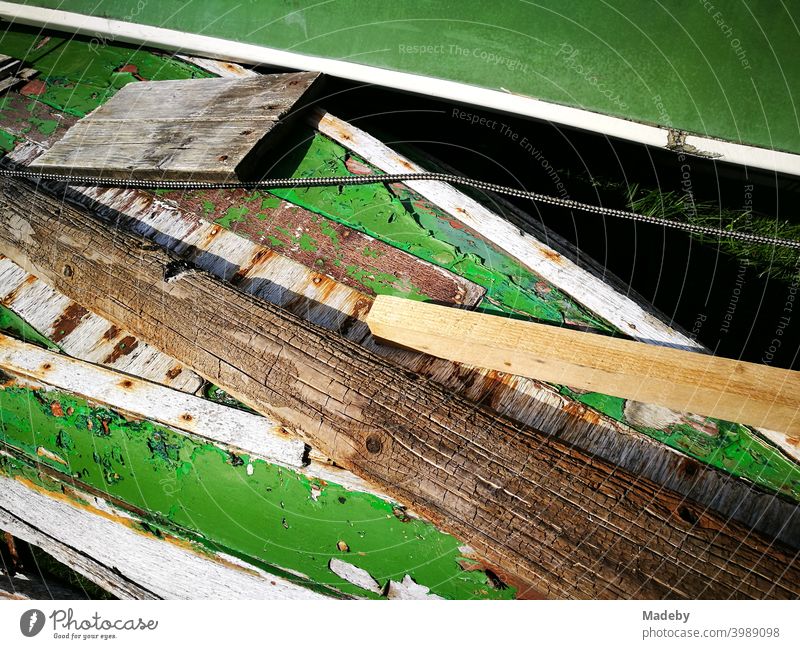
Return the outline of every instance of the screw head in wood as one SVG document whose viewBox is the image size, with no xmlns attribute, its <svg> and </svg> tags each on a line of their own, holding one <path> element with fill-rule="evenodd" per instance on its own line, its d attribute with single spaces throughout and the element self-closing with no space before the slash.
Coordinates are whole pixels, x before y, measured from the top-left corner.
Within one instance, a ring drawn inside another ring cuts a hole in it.
<svg viewBox="0 0 800 649">
<path fill-rule="evenodd" d="M 382 448 L 382 444 L 380 438 L 374 435 L 369 435 L 366 440 L 366 447 L 369 452 L 373 454 L 376 454 L 380 452 Z"/>
</svg>

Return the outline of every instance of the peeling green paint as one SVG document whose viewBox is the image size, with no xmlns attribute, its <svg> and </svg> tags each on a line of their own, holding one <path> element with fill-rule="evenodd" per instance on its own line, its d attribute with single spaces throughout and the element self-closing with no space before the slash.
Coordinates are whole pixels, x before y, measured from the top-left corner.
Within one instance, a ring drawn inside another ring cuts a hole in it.
<svg viewBox="0 0 800 649">
<path fill-rule="evenodd" d="M 335 221 L 365 233 L 379 240 L 460 275 L 486 288 L 487 294 L 482 306 L 485 310 L 519 314 L 551 322 L 576 322 L 607 331 L 611 329 L 549 284 L 546 291 L 537 290 L 544 282 L 507 255 L 488 246 L 462 228 L 447 215 L 411 190 L 401 185 L 372 184 L 359 186 L 300 188 L 289 190 L 276 190 L 271 193 Z M 288 147 L 292 152 L 270 174 L 275 176 L 308 177 L 353 175 L 350 167 L 368 168 L 367 164 L 324 135 L 299 127 L 294 134 L 295 141 Z"/>
<path fill-rule="evenodd" d="M 378 596 L 342 580 L 328 569 L 329 559 L 336 557 L 366 570 L 383 586 L 391 579 L 401 580 L 406 574 L 444 598 L 512 598 L 515 589 L 494 587 L 484 571 L 463 571 L 458 562 L 462 557 L 457 540 L 423 521 L 396 514 L 403 508 L 372 495 L 355 491 L 244 455 L 236 455 L 210 444 L 147 421 L 136 421 L 106 408 L 89 406 L 86 401 L 61 392 L 34 390 L 8 383 L 0 391 L 0 427 L 3 443 L 71 478 L 148 512 L 154 525 L 177 535 L 204 538 L 209 546 L 259 563 L 305 574 L 315 584 L 332 586 L 343 592 L 368 597 Z M 347 551 L 339 550 L 340 542 L 346 543 Z"/>
<path fill-rule="evenodd" d="M 214 76 L 172 57 L 151 52 L 145 49 L 124 46 L 85 37 L 75 36 L 68 38 L 52 35 L 42 37 L 38 31 L 17 27 L 4 31 L 0 37 L 0 52 L 25 61 L 39 72 L 38 80 L 44 81 L 45 85 L 33 98 L 38 101 L 80 118 L 104 103 L 122 87 L 139 79 L 157 80 Z"/>
<path fill-rule="evenodd" d="M 13 150 L 17 142 L 17 138 L 11 134 L 4 130 L 0 130 L 0 152 L 7 153 Z"/>
<path fill-rule="evenodd" d="M 51 350 L 58 351 L 58 346 L 53 343 L 9 308 L 0 304 L 0 332 L 4 333 L 19 339 Z"/>
<path fill-rule="evenodd" d="M 244 207 L 231 207 L 226 210 L 225 216 L 215 220 L 215 222 L 225 228 L 230 229 L 235 222 L 242 222 L 245 220 L 245 216 L 248 212 L 248 208 Z"/>
<path fill-rule="evenodd" d="M 800 467 L 746 426 L 740 424 L 698 416 L 696 421 L 674 424 L 662 429 L 632 426 L 639 431 L 709 465 L 723 470 L 735 476 L 747 479 L 758 485 L 800 501 Z M 610 416 L 616 420 L 631 425 L 624 417 L 625 399 L 591 392 L 579 393 L 562 386 L 561 393 Z"/>
<path fill-rule="evenodd" d="M 295 245 L 313 251 L 317 236 L 327 236 L 336 248 L 339 236 L 328 219 L 366 233 L 379 240 L 458 274 L 488 289 L 481 309 L 556 323 L 581 324 L 607 333 L 613 329 L 548 283 L 520 266 L 514 259 L 487 246 L 417 194 L 400 185 L 367 185 L 250 193 L 239 205 L 227 206 L 221 214 L 210 199 L 201 203 L 204 215 L 226 228 L 246 217 L 259 219 L 265 235 L 274 246 Z M 211 76 L 181 61 L 133 48 L 77 38 L 68 41 L 55 35 L 44 42 L 39 33 L 15 28 L 0 36 L 0 51 L 24 60 L 38 69 L 45 84 L 43 93 L 19 100 L 13 92 L 0 99 L 0 113 L 14 109 L 23 116 L 19 132 L 51 135 L 60 124 L 40 115 L 43 103 L 78 117 L 102 104 L 121 87 L 137 78 L 170 79 Z M 253 562 L 266 561 L 278 550 L 253 547 L 254 534 L 268 534 L 279 543 L 281 533 L 319 535 L 313 524 L 321 512 L 299 508 L 268 524 L 235 523 L 213 502 L 196 518 L 199 528 L 191 526 L 204 484 L 236 485 L 242 516 L 252 495 L 240 486 L 275 480 L 274 467 L 253 463 L 255 480 L 242 478 L 242 465 L 220 460 L 219 449 L 207 447 L 175 466 L 168 465 L 169 458 L 186 456 L 185 447 L 173 448 L 152 441 L 146 451 L 164 463 L 147 465 L 155 481 L 174 480 L 181 488 L 173 505 L 155 498 L 153 514 L 163 517 L 164 524 L 224 546 Z M 636 428 L 649 436 L 702 461 L 800 501 L 798 466 L 744 426 L 710 420 L 720 432 L 715 437 L 687 423 L 663 429 Z M 299 127 L 294 134 L 293 153 L 271 172 L 273 176 L 351 175 L 350 167 L 370 170 L 370 166 L 321 134 Z M 508 596 L 492 592 L 484 573 L 476 572 L 479 584 L 459 573 L 451 575 L 452 562 L 440 558 L 418 580 L 444 596 Z M 320 235 L 300 237 L 271 228 L 266 215 L 257 211 L 278 208 L 278 196 L 319 214 Z M 379 294 L 398 294 L 425 300 L 424 287 L 408 286 L 388 274 L 376 275 L 369 261 L 373 251 L 364 250 L 364 264 L 346 266 L 347 273 Z M 411 566 L 426 564 L 427 540 L 435 553 L 454 553 L 454 540 L 417 521 L 424 529 L 426 543 L 408 548 L 385 527 L 374 534 L 370 527 L 370 541 L 381 535 L 408 550 L 404 560 Z M 108 453 L 104 456 L 81 456 L 83 462 L 96 464 L 93 477 L 118 493 L 142 476 L 143 468 L 134 479 L 119 468 L 127 456 Z M 577 394 L 563 387 L 562 393 L 616 420 L 624 422 L 624 400 L 593 393 Z M 47 340 L 8 310 L 0 308 L 0 329 L 21 338 L 47 345 Z M 318 569 L 324 555 L 317 547 L 300 569 L 313 578 L 337 582 L 335 576 Z M 378 565 L 376 576 L 386 573 L 374 550 L 366 559 L 352 550 L 343 558 L 369 570 Z M 80 451 L 68 445 L 77 438 L 67 429 L 54 434 L 53 443 L 70 457 Z M 0 130 L 0 149 L 9 151 L 17 144 L 19 135 Z M 300 473 L 281 471 L 285 484 L 310 484 Z M 372 501 L 359 501 L 366 512 L 381 508 Z M 340 487 L 329 485 L 320 489 L 339 491 L 346 500 L 351 494 Z M 320 522 L 323 529 L 327 524 L 345 529 L 343 520 Z M 270 497 L 265 505 L 259 492 L 257 507 L 276 507 Z M 132 435 L 128 424 L 112 435 Z M 225 402 L 222 390 L 207 397 Z M 428 577 L 445 581 L 439 589 Z M 386 570 L 399 570 L 399 559 Z M 295 503 L 304 500 L 293 490 Z M 341 267 L 340 258 L 327 261 Z M 23 111 L 13 101 L 24 101 Z M 92 56 L 86 56 L 87 48 L 94 47 Z M 294 518 L 300 511 L 303 524 Z"/>
</svg>

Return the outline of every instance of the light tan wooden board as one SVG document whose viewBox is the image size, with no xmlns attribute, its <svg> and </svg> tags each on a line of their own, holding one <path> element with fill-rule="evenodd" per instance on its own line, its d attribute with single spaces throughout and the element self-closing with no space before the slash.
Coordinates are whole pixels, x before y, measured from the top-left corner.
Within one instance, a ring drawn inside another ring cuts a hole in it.
<svg viewBox="0 0 800 649">
<path fill-rule="evenodd" d="M 783 369 L 556 327 L 406 300 L 389 296 L 378 296 L 366 319 L 374 336 L 431 355 L 509 373 L 707 416 L 781 431 L 800 440 L 800 373 Z"/>
<path fill-rule="evenodd" d="M 319 77 L 317 73 L 291 73 L 232 79 L 221 78 L 147 82 L 126 85 L 110 100 L 73 126 L 61 140 L 36 162 L 36 168 L 42 171 L 115 177 L 135 176 L 152 178 L 224 180 L 251 172 L 258 157 L 271 145 L 295 107 Z"/>
</svg>

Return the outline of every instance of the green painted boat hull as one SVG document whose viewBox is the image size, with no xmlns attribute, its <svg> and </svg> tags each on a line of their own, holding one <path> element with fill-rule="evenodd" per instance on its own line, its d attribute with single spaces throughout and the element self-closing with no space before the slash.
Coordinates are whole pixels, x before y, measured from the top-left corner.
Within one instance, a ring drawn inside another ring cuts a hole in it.
<svg viewBox="0 0 800 649">
<path fill-rule="evenodd" d="M 800 126 L 796 108 L 800 99 L 800 68 L 795 64 L 800 7 L 759 0 L 735 4 L 677 0 L 656 4 L 627 0 L 571 2 L 507 3 L 491 6 L 477 0 L 430 2 L 374 3 L 368 6 L 349 0 L 323 4 L 310 1 L 242 3 L 234 0 L 186 3 L 176 11 L 175 4 L 122 0 L 32 0 L 28 5 L 219 38 L 235 43 L 263 46 L 288 53 L 418 75 L 500 92 L 590 112 L 586 128 L 592 128 L 592 113 L 767 149 L 800 154 Z M 105 33 L 94 34 L 98 45 L 115 37 Z"/>
</svg>

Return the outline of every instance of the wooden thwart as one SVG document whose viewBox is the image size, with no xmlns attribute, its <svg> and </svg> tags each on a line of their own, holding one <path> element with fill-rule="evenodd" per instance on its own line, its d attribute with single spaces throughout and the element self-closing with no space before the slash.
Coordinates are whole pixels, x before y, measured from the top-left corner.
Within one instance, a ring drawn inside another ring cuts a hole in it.
<svg viewBox="0 0 800 649">
<path fill-rule="evenodd" d="M 18 180 L 6 179 L 0 195 L 0 251 L 51 282 L 55 288 L 157 346 L 240 399 L 305 435 L 311 444 L 339 464 L 360 475 L 470 544 L 513 584 L 530 584 L 547 595 L 565 597 L 797 597 L 800 573 L 794 552 L 757 532 L 715 514 L 676 493 L 532 429 L 525 429 L 424 379 L 394 367 L 346 339 L 308 323 L 281 308 L 257 300 L 200 271 L 172 273 L 175 258 L 142 239 L 103 224 L 75 208 Z"/>
<path fill-rule="evenodd" d="M 105 104 L 80 121 L 32 167 L 40 171 L 122 178 L 128 177 L 209 180 L 224 181 L 236 176 L 242 178 L 254 174 L 256 163 L 267 147 L 272 146 L 290 114 L 320 76 L 316 72 L 264 75 L 242 79 L 202 79 L 135 83 L 127 85 Z"/>
<path fill-rule="evenodd" d="M 375 337 L 435 356 L 495 370 L 667 407 L 672 409 L 785 432 L 795 440 L 800 440 L 800 373 L 772 367 L 551 326 L 515 320 L 386 296 L 378 296 L 367 318 L 368 325 Z"/>
</svg>

